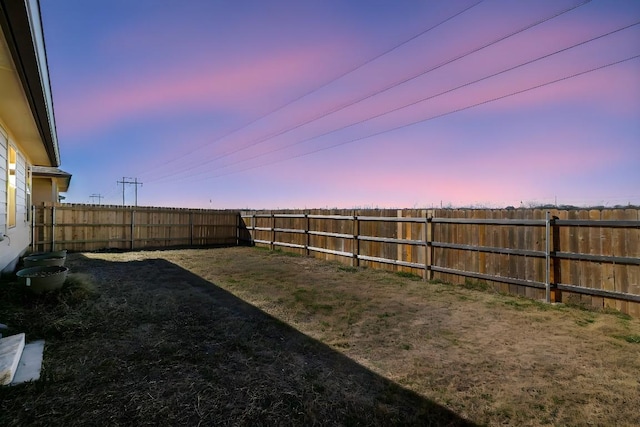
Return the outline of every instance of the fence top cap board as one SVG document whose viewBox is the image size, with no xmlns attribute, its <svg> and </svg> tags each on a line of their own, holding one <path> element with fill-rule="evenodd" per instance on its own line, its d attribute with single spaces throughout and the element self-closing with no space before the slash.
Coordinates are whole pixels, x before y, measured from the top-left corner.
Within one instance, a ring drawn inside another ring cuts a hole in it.
<svg viewBox="0 0 640 427">
<path fill-rule="evenodd" d="M 105 205 L 73 203 L 42 202 L 42 204 L 36 207 L 69 209 L 84 209 L 125 210 L 148 211 L 152 211 L 165 212 L 169 211 L 176 212 L 183 212 L 187 213 L 191 212 L 206 213 L 240 214 L 240 210 L 232 209 L 215 209 L 193 208 L 165 207 L 143 206 L 136 206 L 128 205 L 124 206 L 120 205 Z"/>
<path fill-rule="evenodd" d="M 635 211 L 640 215 L 640 206 L 612 207 L 587 207 L 583 208 L 571 207 L 553 207 L 513 208 L 497 208 L 493 209 L 471 208 L 439 208 L 417 209 L 397 209 L 393 208 L 385 209 L 282 209 L 275 210 L 261 209 L 249 209 L 239 210 L 243 215 L 262 214 L 268 215 L 275 214 L 328 215 L 339 215 L 352 216 L 356 215 L 369 216 L 398 216 L 399 214 L 414 213 L 422 215 L 428 213 L 434 216 L 457 214 L 463 215 L 472 214 L 493 214 L 526 215 L 532 213 L 542 214 L 548 211 L 553 215 L 561 213 L 567 213 L 578 214 L 581 212 L 589 212 L 594 211 L 618 213 L 623 212 L 629 213 Z"/>
</svg>

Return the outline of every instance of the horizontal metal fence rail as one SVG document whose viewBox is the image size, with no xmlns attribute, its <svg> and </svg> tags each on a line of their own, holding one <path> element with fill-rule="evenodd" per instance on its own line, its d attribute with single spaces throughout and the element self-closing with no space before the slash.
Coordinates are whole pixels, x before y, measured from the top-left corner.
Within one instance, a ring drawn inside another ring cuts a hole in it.
<svg viewBox="0 0 640 427">
<path fill-rule="evenodd" d="M 537 281 L 526 280 L 486 274 L 455 269 L 436 266 L 431 266 L 432 270 L 444 273 L 453 274 L 479 279 L 494 281 L 518 285 L 522 286 L 533 287 L 541 289 L 546 289 L 546 283 Z"/>
<path fill-rule="evenodd" d="M 362 255 L 358 255 L 357 258 L 363 260 L 382 263 L 386 264 L 390 264 L 408 267 L 421 269 L 425 269 L 425 266 L 422 264 L 390 259 L 378 257 L 368 256 Z"/>
<path fill-rule="evenodd" d="M 640 221 L 632 220 L 571 220 L 555 219 L 554 221 L 556 225 L 575 226 L 598 227 L 625 228 L 640 228 Z"/>
<path fill-rule="evenodd" d="M 319 215 L 309 214 L 305 216 L 304 215 L 302 216 L 311 219 L 318 219 L 339 220 L 351 220 L 355 219 L 355 216 L 332 215 Z M 275 217 L 279 217 L 277 213 Z"/>
<path fill-rule="evenodd" d="M 425 241 L 421 240 L 400 239 L 394 238 L 387 238 L 368 236 L 354 236 L 357 240 L 364 241 L 371 241 L 376 242 L 391 243 L 411 245 L 419 245 L 417 246 L 425 245 Z"/>
<path fill-rule="evenodd" d="M 327 249 L 318 247 L 309 246 L 308 248 L 310 251 L 317 252 L 325 253 L 335 255 L 347 257 L 352 257 L 353 255 L 352 253 L 348 252 L 332 250 Z"/>
<path fill-rule="evenodd" d="M 252 239 L 257 243 L 301 249 L 311 252 L 318 252 L 352 259 L 413 268 L 423 270 L 425 279 L 428 272 L 436 272 L 539 289 L 546 289 L 549 301 L 549 290 L 554 289 L 583 294 L 636 302 L 640 302 L 640 295 L 612 290 L 598 289 L 563 283 L 549 283 L 551 260 L 558 260 L 562 259 L 630 265 L 640 265 L 640 258 L 577 253 L 551 250 L 550 244 L 552 227 L 599 227 L 622 228 L 640 228 L 640 221 L 630 220 L 561 220 L 556 218 L 538 219 L 500 219 L 466 218 L 409 217 L 301 214 L 271 213 L 241 214 L 241 218 L 252 218 L 251 224 L 246 226 L 247 231 L 263 231 L 272 233 L 272 240 Z M 434 263 L 431 256 L 425 256 L 425 264 L 360 254 L 358 245 L 354 245 L 355 250 L 351 252 L 316 247 L 308 244 L 299 244 L 276 241 L 277 233 L 285 233 L 312 236 L 322 236 L 359 242 L 365 241 L 424 247 L 426 251 L 438 248 L 546 259 L 545 280 L 533 280 L 489 274 L 441 266 Z M 433 235 L 433 229 L 440 224 L 485 225 L 546 227 L 545 241 L 546 250 L 522 249 L 435 241 L 428 237 Z M 255 218 L 270 218 L 273 226 L 278 218 L 347 221 L 355 223 L 354 229 L 358 231 L 357 222 L 419 223 L 432 227 L 429 234 L 425 229 L 424 239 L 420 240 L 373 236 L 357 234 L 328 232 L 309 229 L 269 227 L 259 227 L 255 225 Z"/>
<path fill-rule="evenodd" d="M 472 251 L 491 253 L 515 255 L 544 258 L 547 254 L 543 251 L 527 250 L 495 247 L 479 246 L 463 244 L 459 244 L 436 242 L 431 242 L 431 246 L 452 249 L 456 249 Z"/>
<path fill-rule="evenodd" d="M 570 285 L 559 283 L 555 284 L 556 289 L 572 292 L 579 293 L 586 295 L 593 295 L 602 297 L 613 298 L 629 301 L 640 302 L 640 295 L 618 292 L 614 292 L 605 290 L 586 287 L 575 285 Z"/>
<path fill-rule="evenodd" d="M 560 259 L 567 259 L 580 260 L 618 264 L 636 265 L 640 265 L 640 258 L 627 257 L 609 256 L 599 255 L 585 254 L 566 252 L 551 252 L 552 257 Z"/>
<path fill-rule="evenodd" d="M 431 218 L 431 223 L 454 224 L 465 224 L 488 225 L 520 225 L 543 226 L 547 225 L 545 220 L 533 220 L 511 219 L 482 219 L 460 218 Z"/>
<path fill-rule="evenodd" d="M 277 232 L 292 233 L 305 234 L 306 232 L 305 230 L 295 229 L 277 228 L 273 228 L 273 231 Z"/>
<path fill-rule="evenodd" d="M 318 236 L 333 237 L 337 238 L 352 239 L 357 237 L 352 234 L 335 233 L 331 232 L 311 231 L 307 231 L 308 234 Z"/>
<path fill-rule="evenodd" d="M 406 217 L 382 217 L 360 216 L 356 216 L 353 218 L 363 221 L 389 222 L 412 223 L 424 223 L 426 218 Z"/>
</svg>

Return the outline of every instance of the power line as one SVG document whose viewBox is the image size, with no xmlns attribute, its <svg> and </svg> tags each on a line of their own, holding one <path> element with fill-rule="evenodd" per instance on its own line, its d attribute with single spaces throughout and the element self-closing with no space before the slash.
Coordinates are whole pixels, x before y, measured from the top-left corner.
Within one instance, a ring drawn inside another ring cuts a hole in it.
<svg viewBox="0 0 640 427">
<path fill-rule="evenodd" d="M 251 160 L 301 144 L 366 122 L 403 109 L 418 104 L 472 85 L 491 78 L 495 77 L 553 56 L 612 35 L 635 26 L 640 25 L 640 21 L 608 32 L 574 44 L 569 46 L 524 62 L 519 64 L 488 75 L 478 79 L 470 81 L 454 87 L 426 97 L 422 98 L 392 109 L 349 124 L 322 134 L 294 142 L 290 144 L 257 154 L 220 167 L 222 169 Z M 208 172 L 208 171 L 192 174 L 186 177 L 176 178 L 176 180 L 195 177 Z"/>
<path fill-rule="evenodd" d="M 577 77 L 606 68 L 639 58 L 640 54 L 633 56 L 570 75 L 507 94 L 492 98 L 452 110 L 423 119 L 360 137 L 337 143 L 308 152 L 276 160 L 259 165 L 239 170 L 212 176 L 205 179 L 211 179 L 234 174 L 278 163 L 296 158 L 304 157 L 318 152 L 345 145 L 355 142 L 398 130 L 418 124 L 426 122 L 493 102 L 518 95 L 527 92 Z"/>
<path fill-rule="evenodd" d="M 380 58 L 396 50 L 406 44 L 418 38 L 455 18 L 473 8 L 485 0 L 480 0 L 466 7 L 441 21 L 436 24 L 413 35 L 409 38 L 349 69 L 341 74 L 284 104 L 241 126 L 213 140 L 200 145 L 195 148 L 188 153 L 175 157 L 161 164 L 161 166 L 171 163 L 193 153 L 193 152 L 220 141 L 229 136 L 247 128 L 265 118 L 325 88 L 333 83 L 375 61 Z"/>
<path fill-rule="evenodd" d="M 640 21 L 627 26 L 570 46 L 511 67 L 478 79 L 463 84 L 427 97 L 422 98 L 412 102 L 347 125 L 322 134 L 280 147 L 259 154 L 221 167 L 224 168 L 273 153 L 303 143 L 349 128 L 403 109 L 435 98 L 469 86 L 531 64 L 558 54 L 594 41 L 640 24 Z"/>
<path fill-rule="evenodd" d="M 101 199 L 105 197 L 100 194 L 93 194 L 89 196 L 92 200 L 93 201 L 91 202 L 95 204 L 95 200 L 93 199 L 97 198 L 98 200 L 98 205 L 102 204 L 101 203 Z"/>
<path fill-rule="evenodd" d="M 191 166 L 190 170 L 183 170 L 165 175 L 152 181 L 154 181 L 189 172 L 194 168 L 198 168 L 247 149 L 256 145 L 284 134 L 308 124 L 321 119 L 394 88 L 420 77 L 489 47 L 557 17 L 569 12 L 592 1 L 590 0 L 585 0 L 555 13 L 551 15 L 534 22 L 468 51 L 457 55 L 425 70 L 395 82 L 373 92 L 324 112 L 312 118 L 271 134 L 250 142 L 249 144 L 224 154 L 217 156 L 212 159 L 202 161 L 195 165 Z"/>
</svg>

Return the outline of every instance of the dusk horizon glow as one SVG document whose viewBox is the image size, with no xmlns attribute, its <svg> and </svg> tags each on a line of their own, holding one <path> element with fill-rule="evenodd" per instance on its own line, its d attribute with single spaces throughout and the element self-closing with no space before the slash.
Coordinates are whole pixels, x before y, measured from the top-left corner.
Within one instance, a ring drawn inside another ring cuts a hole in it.
<svg viewBox="0 0 640 427">
<path fill-rule="evenodd" d="M 138 206 L 233 209 L 513 207 L 556 204 L 582 206 L 640 205 L 640 3 L 632 0 L 596 1 L 571 0 L 514 2 L 503 0 L 439 2 L 340 1 L 244 0 L 236 2 L 183 1 L 87 2 L 79 0 L 40 0 L 63 171 L 74 174 L 65 202 L 122 205 L 122 178 L 139 180 Z M 125 185 L 125 204 L 134 205 L 134 185 Z"/>
</svg>

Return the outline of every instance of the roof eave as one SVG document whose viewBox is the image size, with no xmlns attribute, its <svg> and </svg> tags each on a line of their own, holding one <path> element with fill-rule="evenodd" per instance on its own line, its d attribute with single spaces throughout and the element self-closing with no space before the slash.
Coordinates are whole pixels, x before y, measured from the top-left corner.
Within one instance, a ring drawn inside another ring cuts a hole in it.
<svg viewBox="0 0 640 427">
<path fill-rule="evenodd" d="M 32 178 L 51 178 L 56 180 L 60 189 L 59 192 L 65 192 L 68 190 L 72 176 L 73 175 L 57 168 L 51 167 L 33 166 L 31 170 L 32 170 Z"/>
<path fill-rule="evenodd" d="M 46 152 L 52 166 L 60 166 L 60 160 L 50 84 L 48 78 L 48 69 L 42 32 L 34 34 L 31 21 L 41 29 L 39 2 L 34 2 L 34 7 L 30 7 L 27 0 L 20 1 L 12 0 L 0 0 L 0 23 L 31 109 Z"/>
</svg>

